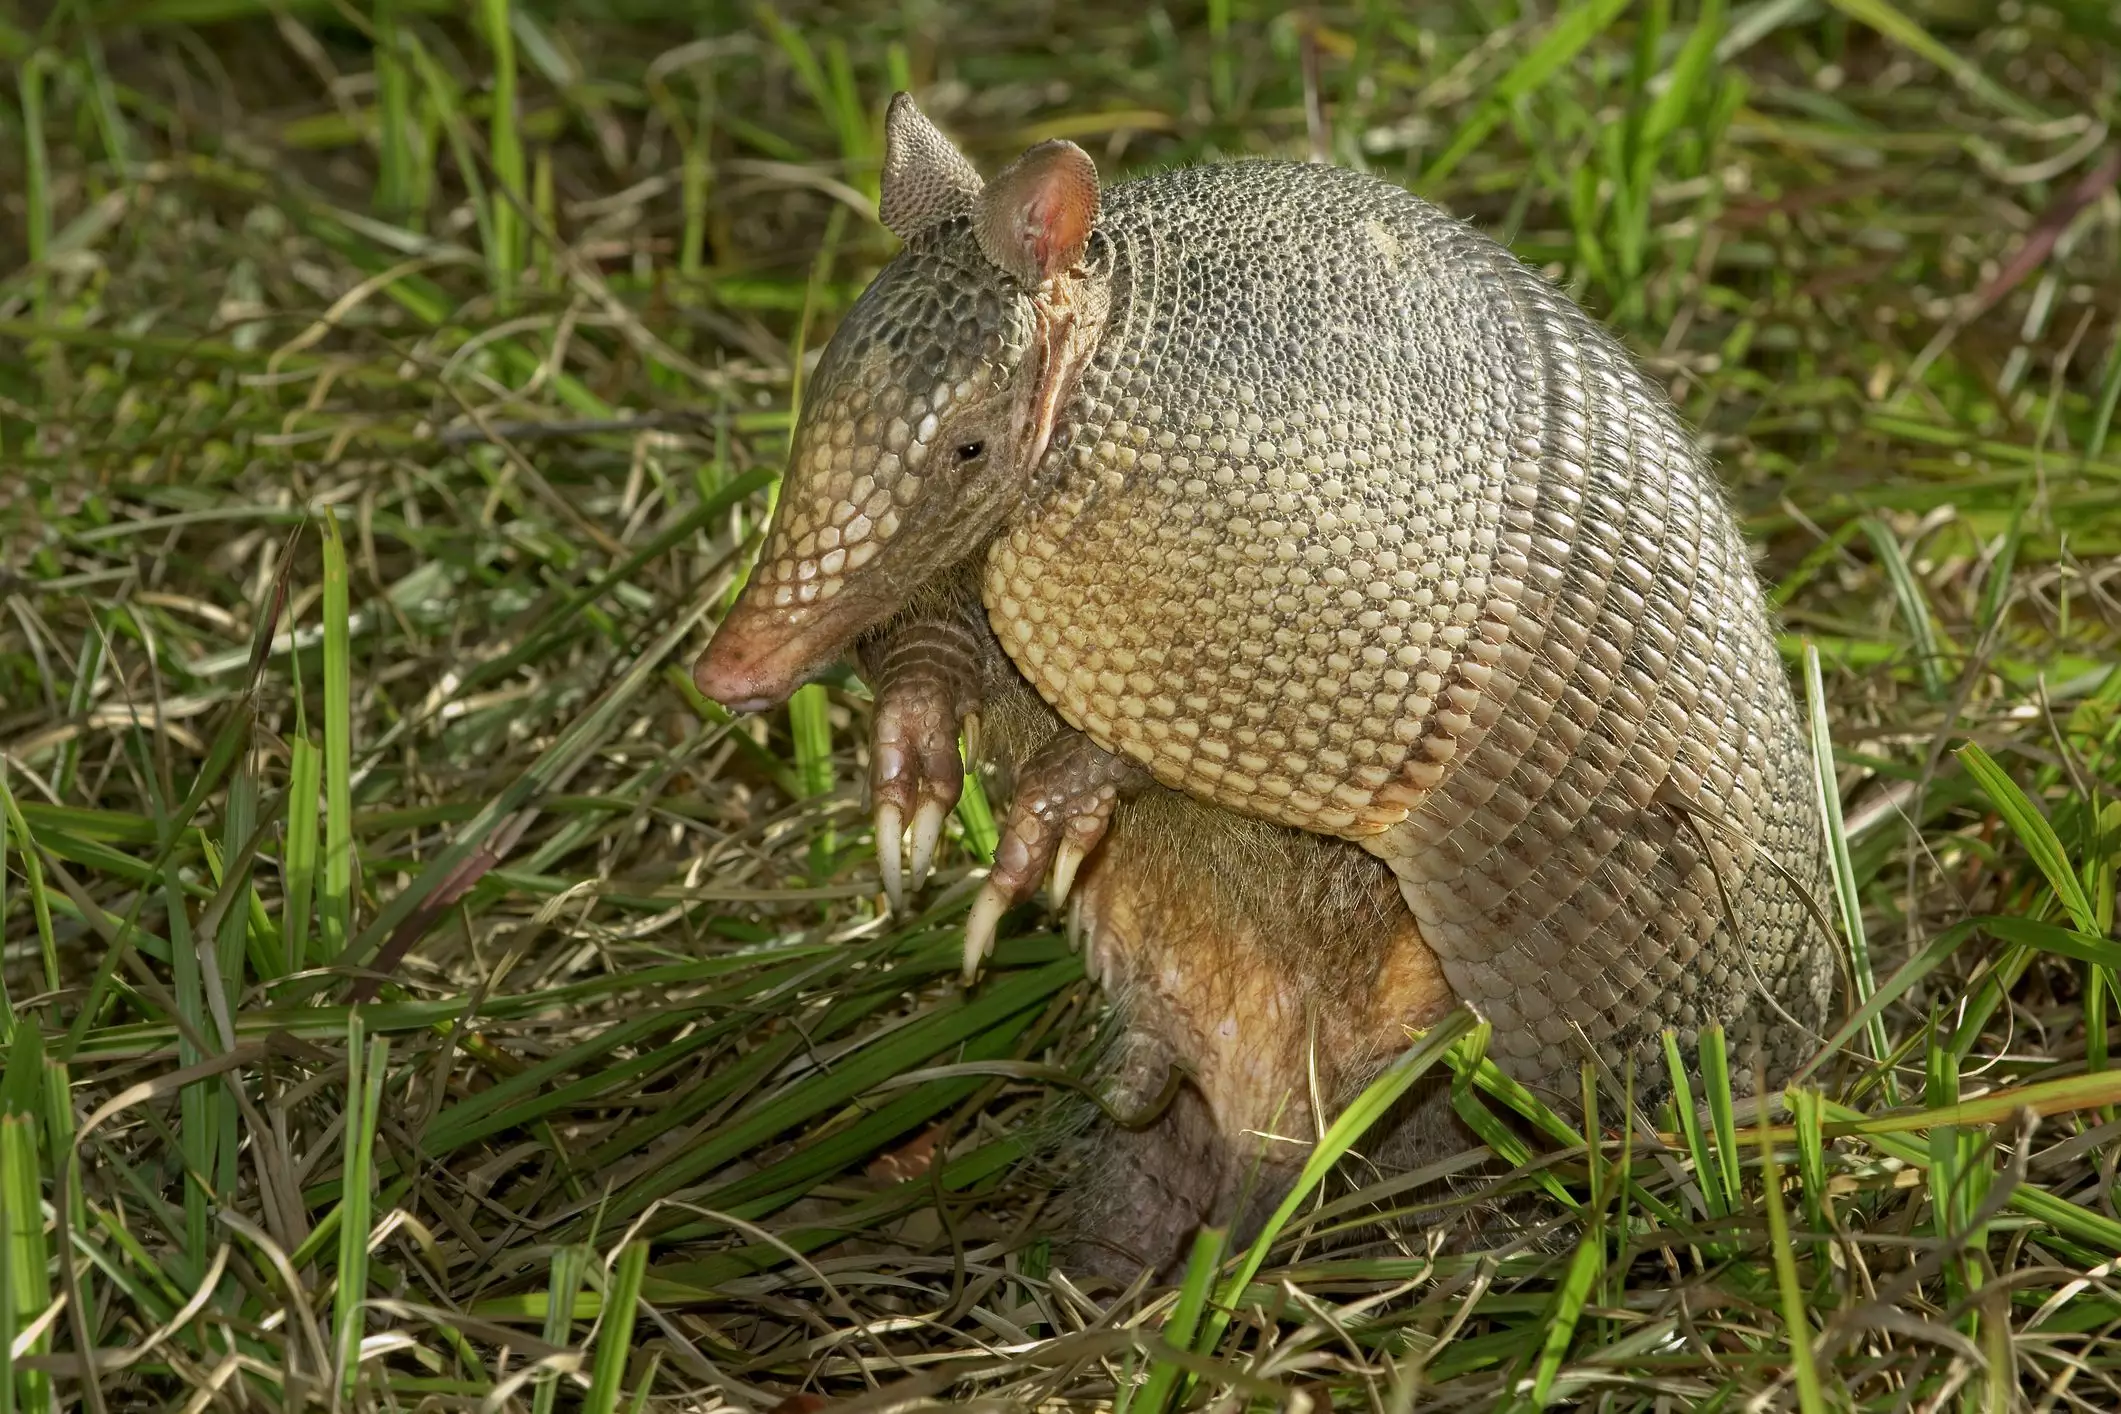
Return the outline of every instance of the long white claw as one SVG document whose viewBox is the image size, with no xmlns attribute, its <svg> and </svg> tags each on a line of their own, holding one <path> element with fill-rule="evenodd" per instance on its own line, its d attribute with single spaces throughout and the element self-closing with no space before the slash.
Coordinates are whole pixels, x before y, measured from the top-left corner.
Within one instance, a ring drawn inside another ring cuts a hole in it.
<svg viewBox="0 0 2121 1414">
<path fill-rule="evenodd" d="M 963 978 L 965 985 L 970 986 L 976 979 L 982 962 L 993 950 L 999 920 L 1009 905 L 999 892 L 988 886 L 983 887 L 972 908 L 965 926 L 963 957 Z"/>
<path fill-rule="evenodd" d="M 902 914 L 904 910 L 904 893 L 902 868 L 903 824 L 899 806 L 887 803 L 878 808 L 875 819 L 875 846 L 882 883 L 894 914 Z"/>
<path fill-rule="evenodd" d="M 979 712 L 969 712 L 963 717 L 961 723 L 964 755 L 968 764 L 976 764 L 980 761 L 981 735 L 981 718 Z"/>
<path fill-rule="evenodd" d="M 910 887 L 917 893 L 923 885 L 933 862 L 947 812 L 943 805 L 933 800 L 924 800 L 917 809 L 912 826 L 912 851 L 910 865 Z"/>
<path fill-rule="evenodd" d="M 1083 925 L 1081 896 L 1077 895 L 1068 899 L 1065 936 L 1071 952 L 1080 950 L 1082 939 Z"/>
<path fill-rule="evenodd" d="M 1053 906 L 1057 907 L 1069 898 L 1073 882 L 1085 855 L 1071 840 L 1063 838 L 1057 848 L 1052 868 L 1050 898 Z"/>
</svg>

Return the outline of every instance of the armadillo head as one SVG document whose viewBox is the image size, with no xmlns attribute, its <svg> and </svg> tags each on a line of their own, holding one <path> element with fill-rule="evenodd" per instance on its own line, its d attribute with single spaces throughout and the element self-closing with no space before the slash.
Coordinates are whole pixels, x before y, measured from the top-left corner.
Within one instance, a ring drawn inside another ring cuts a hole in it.
<svg viewBox="0 0 2121 1414">
<path fill-rule="evenodd" d="M 1110 275 L 1109 251 L 1093 238 L 1099 186 L 1090 158 L 1070 142 L 1034 146 L 988 184 L 902 93 L 890 107 L 879 216 L 907 245 L 862 295 L 824 350 L 806 392 L 776 510 L 757 569 L 693 670 L 702 693 L 740 711 L 777 703 L 903 607 L 918 588 L 984 549 L 1029 490 L 1072 387 L 1103 329 Z"/>
</svg>

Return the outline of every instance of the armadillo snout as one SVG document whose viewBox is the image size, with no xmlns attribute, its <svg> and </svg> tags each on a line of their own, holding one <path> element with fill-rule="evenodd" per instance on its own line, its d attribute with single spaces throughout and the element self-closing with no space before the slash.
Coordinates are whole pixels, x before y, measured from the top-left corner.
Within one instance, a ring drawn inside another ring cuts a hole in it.
<svg viewBox="0 0 2121 1414">
<path fill-rule="evenodd" d="M 778 605 L 756 579 L 741 596 L 693 667 L 693 682 L 702 694 L 735 712 L 761 711 L 779 704 L 835 660 L 860 633 L 870 626 L 858 605 L 845 602 L 815 608 L 803 604 L 791 609 Z"/>
</svg>

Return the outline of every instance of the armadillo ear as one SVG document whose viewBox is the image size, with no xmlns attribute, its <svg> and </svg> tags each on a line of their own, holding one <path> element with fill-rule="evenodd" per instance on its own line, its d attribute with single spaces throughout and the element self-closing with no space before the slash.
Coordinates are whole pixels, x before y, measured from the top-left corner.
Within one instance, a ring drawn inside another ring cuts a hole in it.
<svg viewBox="0 0 2121 1414">
<path fill-rule="evenodd" d="M 933 225 L 971 210 L 983 184 L 974 167 L 918 109 L 908 93 L 895 93 L 887 112 L 885 156 L 881 176 L 879 216 L 885 226 L 904 241 Z"/>
<path fill-rule="evenodd" d="M 1072 267 L 1083 255 L 1098 214 L 1100 197 L 1096 168 L 1087 154 L 1073 143 L 1055 139 L 1030 148 L 986 186 L 976 201 L 975 232 L 982 250 L 990 259 L 1030 288 Z"/>
</svg>

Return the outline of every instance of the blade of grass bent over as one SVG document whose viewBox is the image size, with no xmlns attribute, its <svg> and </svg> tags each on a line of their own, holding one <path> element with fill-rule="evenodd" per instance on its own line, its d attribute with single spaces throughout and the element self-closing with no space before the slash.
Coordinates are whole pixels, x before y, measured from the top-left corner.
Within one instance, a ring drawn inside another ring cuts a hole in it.
<svg viewBox="0 0 2121 1414">
<path fill-rule="evenodd" d="M 1978 743 L 1970 742 L 1954 752 L 2032 857 L 2079 931 L 2096 935 L 2100 931 L 2095 911 L 2059 837 L 2044 815 L 2018 785 Z"/>
<path fill-rule="evenodd" d="M 1858 1006 L 1868 1005 L 1876 989 L 1845 823 L 1842 815 L 1839 782 L 1833 752 L 1820 659 L 1816 645 L 1808 641 L 1804 644 L 1804 681 L 1815 770 L 1816 798 L 1821 811 L 1834 884 L 1834 893 L 1845 932 Z M 1873 1014 L 1864 1028 L 1873 1059 L 1881 1062 L 1892 1052 L 1881 1015 Z M 1884 1079 L 1889 1102 L 1897 1094 L 1890 1073 Z"/>
<path fill-rule="evenodd" d="M 1443 1017 L 1363 1091 L 1332 1124 L 1313 1149 L 1290 1192 L 1273 1213 L 1234 1272 L 1226 1279 L 1194 1349 L 1201 1354 L 1211 1353 L 1220 1340 L 1239 1297 L 1261 1266 L 1284 1227 L 1348 1149 L 1456 1044 L 1476 1027 L 1474 1015 L 1461 1005 Z"/>
</svg>

